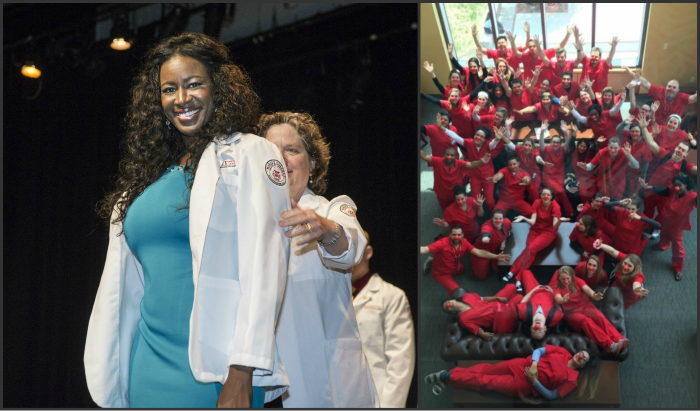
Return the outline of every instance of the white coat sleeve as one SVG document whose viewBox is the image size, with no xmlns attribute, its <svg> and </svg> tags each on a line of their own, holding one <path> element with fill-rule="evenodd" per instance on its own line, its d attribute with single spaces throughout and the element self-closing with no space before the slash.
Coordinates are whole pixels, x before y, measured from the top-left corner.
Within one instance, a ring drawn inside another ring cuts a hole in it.
<svg viewBox="0 0 700 411">
<path fill-rule="evenodd" d="M 328 206 L 326 218 L 336 222 L 341 226 L 348 241 L 348 249 L 339 255 L 335 256 L 331 255 L 321 246 L 317 246 L 320 252 L 324 265 L 328 267 L 342 270 L 346 270 L 360 263 L 367 244 L 363 231 L 356 216 L 357 209 L 354 202 L 347 196 L 339 196 L 330 201 Z"/>
<path fill-rule="evenodd" d="M 252 136 L 255 140 L 243 148 L 246 160 L 242 162 L 240 172 L 247 176 L 238 186 L 237 196 L 239 276 L 241 296 L 236 315 L 236 325 L 230 352 L 229 365 L 241 365 L 257 368 L 253 375 L 266 375 L 272 373 L 275 356 L 275 327 L 285 288 L 289 258 L 289 243 L 278 223 L 282 212 L 290 208 L 287 173 L 282 156 L 276 147 L 263 138 Z"/>
<path fill-rule="evenodd" d="M 387 360 L 386 377 L 382 391 L 379 395 L 382 407 L 387 408 L 405 408 L 415 366 L 415 352 L 414 327 L 408 300 L 403 291 L 396 289 L 396 297 L 389 303 L 385 312 L 384 325 L 385 342 L 384 349 Z"/>
<path fill-rule="evenodd" d="M 111 408 L 129 408 L 128 386 L 130 357 L 133 341 L 141 314 L 140 303 L 144 293 L 144 280 L 142 268 L 128 246 L 124 235 L 116 237 L 122 225 L 111 225 L 106 260 L 93 308 L 89 321 L 84 356 L 84 362 L 87 385 L 93 401 L 100 407 Z M 117 215 L 113 213 L 112 220 Z"/>
</svg>

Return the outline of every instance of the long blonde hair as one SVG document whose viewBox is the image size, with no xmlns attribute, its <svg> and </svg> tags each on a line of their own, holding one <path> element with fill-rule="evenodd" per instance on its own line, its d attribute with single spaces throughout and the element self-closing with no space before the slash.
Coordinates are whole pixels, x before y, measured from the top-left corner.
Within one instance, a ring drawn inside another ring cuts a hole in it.
<svg viewBox="0 0 700 411">
<path fill-rule="evenodd" d="M 588 350 L 589 356 L 589 360 L 579 372 L 575 398 L 581 399 L 585 397 L 586 400 L 591 400 L 595 398 L 600 378 L 602 367 L 602 362 L 598 356 L 593 356 Z"/>
<path fill-rule="evenodd" d="M 633 278 L 642 271 L 642 262 L 639 256 L 633 254 L 629 254 L 626 258 L 619 262 L 615 268 L 615 271 L 621 273 L 620 282 L 625 285 L 629 280 Z M 625 274 L 623 270 L 623 262 L 628 259 L 634 265 L 634 269 L 630 274 Z"/>
</svg>

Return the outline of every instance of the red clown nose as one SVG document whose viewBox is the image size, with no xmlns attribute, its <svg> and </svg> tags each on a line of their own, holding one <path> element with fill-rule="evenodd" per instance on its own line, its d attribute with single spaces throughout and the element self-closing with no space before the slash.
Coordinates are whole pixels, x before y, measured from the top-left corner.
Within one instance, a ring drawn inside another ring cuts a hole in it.
<svg viewBox="0 0 700 411">
<path fill-rule="evenodd" d="M 584 355 L 580 353 L 579 352 L 578 356 L 577 356 L 580 361 L 583 361 L 584 359 Z"/>
<path fill-rule="evenodd" d="M 681 188 L 678 186 L 676 186 L 675 189 L 676 192 L 680 192 Z"/>
<path fill-rule="evenodd" d="M 534 328 L 536 329 L 534 330 L 540 330 L 541 328 L 542 327 L 538 324 L 535 324 Z"/>
<path fill-rule="evenodd" d="M 460 205 L 464 204 L 464 200 L 459 200 L 456 202 Z"/>
<path fill-rule="evenodd" d="M 566 280 L 562 283 L 565 283 L 563 284 L 567 286 L 571 283 L 570 282 L 569 280 Z"/>
<path fill-rule="evenodd" d="M 451 303 L 450 302 L 446 302 L 445 304 L 446 308 L 450 308 L 451 307 Z"/>
<path fill-rule="evenodd" d="M 580 228 L 580 224 L 578 223 L 576 223 L 575 227 L 578 228 Z"/>
<path fill-rule="evenodd" d="M 631 215 L 635 213 L 631 210 L 629 210 L 626 212 L 630 215 Z"/>
</svg>

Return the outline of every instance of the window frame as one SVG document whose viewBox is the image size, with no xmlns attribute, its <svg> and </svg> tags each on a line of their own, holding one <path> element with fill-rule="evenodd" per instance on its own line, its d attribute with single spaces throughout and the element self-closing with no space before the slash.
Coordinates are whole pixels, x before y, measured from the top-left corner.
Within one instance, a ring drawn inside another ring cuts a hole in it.
<svg viewBox="0 0 700 411">
<path fill-rule="evenodd" d="M 632 68 L 641 68 L 643 63 L 650 12 L 651 3 L 643 3 L 645 7 L 639 54 L 638 64 Z M 447 43 L 453 43 L 451 30 L 447 21 L 447 14 L 444 3 L 438 3 L 438 12 L 440 19 L 440 23 L 445 34 Z M 489 11 L 488 17 L 491 23 L 491 27 L 494 28 L 491 32 L 492 40 L 495 45 L 496 42 L 497 32 L 497 27 L 494 14 L 493 3 L 487 3 Z M 595 43 L 597 3 L 592 3 L 591 32 L 591 38 L 590 47 L 596 47 Z M 541 23 L 542 27 L 542 37 L 543 49 L 547 49 L 546 25 L 544 7 L 544 3 L 539 3 Z M 454 50 L 454 57 L 458 60 L 457 50 Z M 622 66 L 614 66 L 611 68 L 622 68 Z"/>
</svg>

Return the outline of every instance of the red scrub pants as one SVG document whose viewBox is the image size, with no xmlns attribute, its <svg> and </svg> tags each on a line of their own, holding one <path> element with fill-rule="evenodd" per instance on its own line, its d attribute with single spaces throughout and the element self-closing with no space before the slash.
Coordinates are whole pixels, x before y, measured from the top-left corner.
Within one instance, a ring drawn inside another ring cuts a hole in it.
<svg viewBox="0 0 700 411">
<path fill-rule="evenodd" d="M 606 350 L 610 349 L 611 344 L 624 338 L 598 309 L 593 304 L 589 303 L 586 307 L 581 310 L 574 311 L 564 314 L 569 326 L 576 331 L 580 332 L 582 331 L 599 346 Z"/>
<path fill-rule="evenodd" d="M 526 395 L 532 395 L 533 389 L 525 375 L 525 369 L 532 364 L 525 358 L 516 358 L 496 364 L 481 364 L 467 368 L 463 368 L 457 367 L 450 370 L 450 384 L 456 388 L 465 388 L 477 391 L 496 391 L 510 396 L 517 397 L 521 394 Z"/>
<path fill-rule="evenodd" d="M 461 288 L 458 284 L 454 279 L 455 276 L 460 274 L 464 271 L 464 267 L 460 261 L 458 268 L 454 274 L 432 274 L 433 278 L 444 288 L 447 290 L 449 296 L 451 296 L 453 291 L 459 288 Z"/>
<path fill-rule="evenodd" d="M 650 218 L 658 222 L 664 224 L 661 220 L 661 211 L 664 209 L 666 198 L 662 196 L 655 194 L 651 194 L 646 197 L 644 201 L 644 214 Z"/>
<path fill-rule="evenodd" d="M 510 271 L 516 275 L 516 279 L 522 282 L 522 276 L 520 275 L 520 271 L 529 269 L 536 257 L 537 253 L 553 243 L 558 232 L 554 230 L 538 231 L 531 228 L 528 235 L 525 249 L 515 261 Z"/>
<path fill-rule="evenodd" d="M 683 242 L 683 229 L 666 228 L 662 225 L 658 246 L 663 250 L 667 250 L 671 245 L 672 249 L 672 261 L 674 272 L 683 272 L 685 252 Z"/>
<path fill-rule="evenodd" d="M 478 194 L 482 194 L 482 189 L 485 199 L 485 203 L 489 210 L 489 212 L 493 212 L 495 206 L 494 191 L 495 187 L 494 183 L 492 183 L 484 179 L 478 177 L 472 176 L 470 180 L 471 189 L 471 193 L 472 197 L 477 198 Z"/>
<path fill-rule="evenodd" d="M 528 217 L 532 214 L 532 205 L 528 203 L 522 198 L 518 199 L 502 198 L 496 203 L 495 207 L 492 212 L 499 209 L 503 211 L 505 216 L 512 209 L 516 210 L 516 212 L 520 215 Z"/>
<path fill-rule="evenodd" d="M 482 258 L 477 256 L 471 255 L 471 262 L 474 274 L 474 277 L 478 280 L 484 280 L 487 278 L 490 271 L 491 270 L 498 272 L 498 261 L 496 260 Z"/>
</svg>

